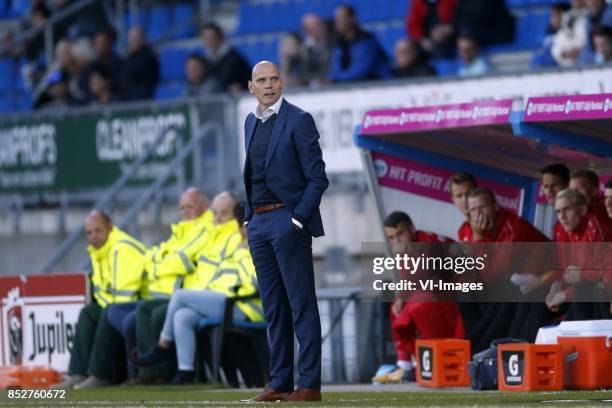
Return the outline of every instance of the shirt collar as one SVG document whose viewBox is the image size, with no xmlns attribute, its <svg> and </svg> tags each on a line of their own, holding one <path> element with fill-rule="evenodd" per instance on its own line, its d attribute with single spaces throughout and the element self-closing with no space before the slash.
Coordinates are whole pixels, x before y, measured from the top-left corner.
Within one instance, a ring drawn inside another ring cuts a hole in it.
<svg viewBox="0 0 612 408">
<path fill-rule="evenodd" d="M 253 111 L 253 113 L 256 117 L 258 119 L 262 120 L 262 122 L 264 122 L 268 119 L 274 114 L 278 114 L 284 98 L 281 96 L 276 103 L 271 106 L 268 108 L 262 113 L 259 112 L 259 105 L 257 105 Z"/>
</svg>

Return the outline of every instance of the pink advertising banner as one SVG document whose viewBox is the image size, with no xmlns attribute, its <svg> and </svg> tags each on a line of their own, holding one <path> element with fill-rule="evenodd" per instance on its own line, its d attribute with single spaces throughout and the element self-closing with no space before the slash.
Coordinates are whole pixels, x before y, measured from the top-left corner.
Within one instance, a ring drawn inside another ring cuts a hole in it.
<svg viewBox="0 0 612 408">
<path fill-rule="evenodd" d="M 423 107 L 367 111 L 362 124 L 361 133 L 365 135 L 391 133 L 412 132 L 422 130 L 442 129 L 492 124 L 501 124 L 508 123 L 512 107 L 512 99 L 492 101 Z"/>
<path fill-rule="evenodd" d="M 541 184 L 539 184 L 539 187 L 537 200 L 537 204 L 544 204 L 542 205 L 548 204 L 548 201 L 543 191 L 543 189 Z M 612 174 L 610 175 L 600 175 L 599 179 L 600 189 L 600 194 L 604 194 L 604 188 L 605 184 L 607 181 L 612 179 Z"/>
<path fill-rule="evenodd" d="M 592 94 L 588 95 L 571 95 L 551 97 L 533 97 L 528 99 L 524 120 L 526 122 L 555 121 L 575 120 L 598 119 L 612 118 L 612 94 Z"/>
<path fill-rule="evenodd" d="M 372 155 L 379 185 L 434 199 L 445 202 L 451 203 L 449 180 L 454 172 L 444 169 L 406 160 L 393 156 L 373 152 Z M 490 188 L 496 195 L 499 205 L 517 215 L 521 215 L 522 199 L 522 189 L 517 187 L 484 179 L 478 178 L 479 186 Z"/>
</svg>

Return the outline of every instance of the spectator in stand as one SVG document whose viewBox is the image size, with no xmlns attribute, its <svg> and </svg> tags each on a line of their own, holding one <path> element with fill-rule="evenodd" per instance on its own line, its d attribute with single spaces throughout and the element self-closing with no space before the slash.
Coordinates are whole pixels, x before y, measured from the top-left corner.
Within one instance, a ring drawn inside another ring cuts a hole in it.
<svg viewBox="0 0 612 408">
<path fill-rule="evenodd" d="M 396 369 L 388 373 L 374 377 L 372 381 L 378 383 L 396 383 L 416 380 L 416 368 L 412 362 L 417 358 L 415 343 L 417 338 L 425 339 L 442 338 L 462 338 L 466 335 L 456 303 L 443 301 L 432 291 L 417 290 L 409 293 L 398 293 L 397 299 L 392 303 L 390 314 L 392 335 L 398 360 Z M 386 217 L 384 224 L 384 233 L 395 255 L 406 255 L 413 252 L 409 250 L 410 243 L 452 243 L 452 240 L 430 232 L 421 231 L 416 229 L 409 215 L 400 211 L 395 211 Z M 429 251 L 428 256 L 436 256 L 441 248 L 434 248 L 434 245 L 428 245 L 418 250 Z M 410 279 L 410 272 L 403 270 L 399 272 L 402 279 Z"/>
<path fill-rule="evenodd" d="M 588 39 L 580 54 L 579 59 L 581 63 L 593 63 L 595 57 L 595 44 L 594 35 L 596 30 L 602 27 L 612 27 L 612 5 L 606 4 L 605 0 L 586 0 L 585 4 L 588 11 L 588 16 L 586 28 Z"/>
<path fill-rule="evenodd" d="M 317 15 L 311 13 L 305 15 L 302 19 L 302 29 L 305 35 L 301 50 L 302 58 L 302 78 L 306 85 L 311 86 L 317 86 L 326 83 L 332 50 L 333 46 L 330 31 L 323 19 Z"/>
<path fill-rule="evenodd" d="M 454 25 L 456 32 L 461 33 L 466 31 L 472 33 L 478 43 L 484 46 L 507 43 L 512 42 L 514 38 L 514 20 L 508 9 L 505 0 L 459 0 L 455 10 Z"/>
<path fill-rule="evenodd" d="M 104 65 L 96 65 L 91 68 L 89 79 L 89 92 L 92 97 L 90 101 L 91 104 L 99 104 L 104 105 L 119 101 L 113 92 L 112 83 L 112 75 Z"/>
<path fill-rule="evenodd" d="M 469 221 L 468 196 L 469 191 L 478 187 L 477 181 L 472 174 L 461 172 L 457 172 L 451 176 L 449 181 L 450 187 L 451 199 L 456 208 L 465 216 L 465 220 L 458 230 L 458 238 L 460 242 L 467 242 L 472 240 L 472 235 L 471 226 Z"/>
<path fill-rule="evenodd" d="M 564 67 L 568 67 L 574 65 L 577 61 L 588 40 L 587 24 L 588 20 L 588 11 L 585 7 L 584 0 L 572 0 L 572 8 L 563 15 L 562 20 L 561 28 L 554 37 L 551 49 L 552 55 L 558 65 Z"/>
<path fill-rule="evenodd" d="M 405 39 L 401 39 L 396 42 L 394 49 L 395 59 L 393 69 L 393 74 L 395 78 L 412 78 L 417 77 L 432 76 L 436 75 L 436 71 L 430 65 L 427 57 L 417 42 L 412 40 Z"/>
<path fill-rule="evenodd" d="M 304 85 L 303 76 L 303 64 L 301 52 L 302 40 L 298 33 L 289 33 L 283 37 L 279 48 L 280 66 L 281 72 L 285 86 L 291 87 Z"/>
<path fill-rule="evenodd" d="M 246 90 L 248 82 L 251 78 L 251 68 L 243 56 L 233 47 L 228 44 L 225 40 L 223 31 L 219 26 L 213 23 L 208 23 L 200 32 L 201 37 L 207 52 L 207 57 L 210 64 L 210 75 L 220 80 L 225 90 L 231 92 Z"/>
<path fill-rule="evenodd" d="M 545 67 L 556 66 L 557 64 L 552 55 L 551 50 L 554 38 L 556 34 L 561 28 L 562 18 L 564 13 L 571 9 L 567 3 L 561 2 L 551 6 L 549 10 L 549 23 L 547 28 L 545 37 L 542 43 L 542 48 L 535 53 L 531 63 L 533 67 Z"/>
<path fill-rule="evenodd" d="M 377 79 L 387 79 L 392 77 L 387 56 L 379 43 L 373 35 L 361 29 L 357 22 L 356 13 L 353 7 L 349 5 L 341 5 L 336 8 L 334 22 L 338 38 L 337 44 L 332 54 L 329 78 L 330 82 L 342 82 L 361 81 Z"/>
<path fill-rule="evenodd" d="M 89 67 L 96 57 L 96 52 L 91 41 L 87 38 L 83 37 L 71 43 L 70 50 L 72 58 L 71 71 L 71 92 L 81 105 L 88 102 L 89 83 Z"/>
<path fill-rule="evenodd" d="M 91 75 L 92 68 L 100 66 L 110 73 L 113 87 L 113 93 L 118 94 L 119 77 L 123 61 L 113 49 L 113 44 L 115 40 L 114 32 L 109 29 L 99 31 L 95 34 L 93 44 L 97 57 L 87 68 L 88 75 Z M 86 99 L 90 100 L 92 96 L 87 88 Z"/>
<path fill-rule="evenodd" d="M 159 79 L 159 65 L 158 58 L 152 49 L 146 42 L 145 33 L 140 27 L 132 27 L 128 33 L 128 54 L 123 63 L 119 75 L 119 86 L 121 93 L 121 99 L 126 100 L 135 100 L 152 99 Z"/>
<path fill-rule="evenodd" d="M 47 88 L 36 101 L 34 107 L 35 109 L 54 110 L 64 109 L 75 104 L 75 102 L 70 93 L 67 77 L 65 73 L 59 70 L 49 73 L 47 80 Z"/>
<path fill-rule="evenodd" d="M 189 55 L 185 63 L 185 71 L 187 82 L 184 96 L 189 97 L 195 97 L 209 95 L 214 93 L 223 92 L 223 87 L 221 82 L 218 78 L 212 77 L 209 73 L 209 66 L 207 60 L 199 54 L 194 53 L 194 54 Z"/>
<path fill-rule="evenodd" d="M 596 64 L 606 64 L 612 62 L 612 28 L 610 27 L 601 26 L 594 29 L 593 32 L 593 42 L 595 51 L 593 61 Z"/>
<path fill-rule="evenodd" d="M 486 58 L 482 54 L 476 37 L 467 33 L 459 36 L 457 40 L 457 44 L 460 61 L 458 67 L 458 75 L 461 77 L 469 77 L 485 75 L 490 72 L 490 66 Z"/>
<path fill-rule="evenodd" d="M 30 29 L 35 29 L 43 26 L 47 20 L 51 17 L 51 13 L 44 3 L 45 2 L 39 2 L 41 3 L 33 6 L 30 13 L 30 19 L 25 24 L 24 31 Z M 44 33 L 41 32 L 36 35 L 27 39 L 25 43 L 25 56 L 29 61 L 33 61 L 37 59 L 43 51 L 45 46 L 44 43 Z"/>
<path fill-rule="evenodd" d="M 406 19 L 409 37 L 420 44 L 421 48 L 435 58 L 453 58 L 455 50 L 453 18 L 457 0 L 412 0 L 410 9 Z"/>
</svg>

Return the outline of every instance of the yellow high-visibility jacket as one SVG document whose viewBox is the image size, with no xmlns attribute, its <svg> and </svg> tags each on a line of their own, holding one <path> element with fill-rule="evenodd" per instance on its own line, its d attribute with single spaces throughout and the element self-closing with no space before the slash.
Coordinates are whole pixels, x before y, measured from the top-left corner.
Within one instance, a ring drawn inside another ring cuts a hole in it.
<svg viewBox="0 0 612 408">
<path fill-rule="evenodd" d="M 237 221 L 234 219 L 223 224 L 215 225 L 210 240 L 197 255 L 197 267 L 195 272 L 187 275 L 183 283 L 183 288 L 196 289 L 204 289 L 224 259 L 232 256 L 242 240 Z"/>
<path fill-rule="evenodd" d="M 105 244 L 99 250 L 90 245 L 87 249 L 90 255 L 93 270 L 91 277 L 94 291 L 93 295 L 100 306 L 104 308 L 110 304 L 136 301 L 144 281 L 144 259 L 145 248 L 141 243 L 116 227 L 113 227 Z"/>
<path fill-rule="evenodd" d="M 212 211 L 208 210 L 195 220 L 184 221 L 171 225 L 172 236 L 158 246 L 150 249 L 147 253 L 146 269 L 150 280 L 147 291 L 140 296 L 144 298 L 169 298 L 174 291 L 182 286 L 184 275 L 194 272 L 198 254 L 210 239 L 214 224 Z"/>
<path fill-rule="evenodd" d="M 227 297 L 246 296 L 252 295 L 258 292 L 258 287 L 255 269 L 249 249 L 241 245 L 231 257 L 227 258 L 221 262 L 216 272 L 208 283 L 207 289 L 225 294 Z M 264 316 L 261 298 L 258 297 L 244 301 L 238 301 L 236 304 L 243 313 L 253 322 L 259 322 L 264 321 Z"/>
</svg>

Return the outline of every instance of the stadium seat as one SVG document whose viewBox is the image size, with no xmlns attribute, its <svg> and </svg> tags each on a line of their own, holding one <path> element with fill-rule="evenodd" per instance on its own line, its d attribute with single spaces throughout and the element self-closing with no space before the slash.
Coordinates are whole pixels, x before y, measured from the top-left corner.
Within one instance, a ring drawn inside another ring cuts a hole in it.
<svg viewBox="0 0 612 408">
<path fill-rule="evenodd" d="M 161 52 L 160 65 L 162 81 L 185 79 L 184 68 L 184 64 L 190 51 L 189 49 L 182 47 L 178 47 L 174 48 L 166 48 Z"/>
<path fill-rule="evenodd" d="M 23 15 L 29 11 L 30 7 L 30 0 L 12 0 L 10 3 L 10 8 L 9 15 L 15 17 L 19 17 Z"/>
<path fill-rule="evenodd" d="M 3 95 L 5 96 L 0 96 L 0 112 L 4 113 L 8 113 L 13 111 L 13 102 L 11 97 L 7 95 Z"/>
<path fill-rule="evenodd" d="M 174 7 L 172 23 L 174 28 L 179 30 L 172 35 L 176 39 L 180 39 L 193 37 L 196 33 L 195 26 L 197 19 L 197 11 L 193 5 L 185 3 L 186 4 L 179 4 Z"/>
<path fill-rule="evenodd" d="M 458 67 L 456 60 L 438 60 L 433 62 L 434 67 L 439 76 L 456 76 Z"/>
<path fill-rule="evenodd" d="M 15 68 L 12 60 L 7 58 L 3 59 L 0 59 L 0 92 L 7 92 L 11 90 L 14 83 L 15 75 Z"/>
<path fill-rule="evenodd" d="M 184 92 L 185 86 L 184 82 L 173 81 L 173 82 L 162 83 L 157 87 L 155 95 L 156 100 L 162 100 L 173 99 L 178 98 L 182 96 Z"/>
<path fill-rule="evenodd" d="M 154 42 L 162 39 L 164 35 L 168 30 L 171 26 L 170 13 L 170 8 L 163 6 L 155 6 L 149 11 L 149 15 L 147 21 L 147 36 L 148 40 Z"/>
<path fill-rule="evenodd" d="M 146 28 L 146 18 L 144 10 L 140 9 L 136 12 L 128 11 L 124 14 L 124 26 L 127 30 L 133 27 L 139 27 Z"/>
</svg>

